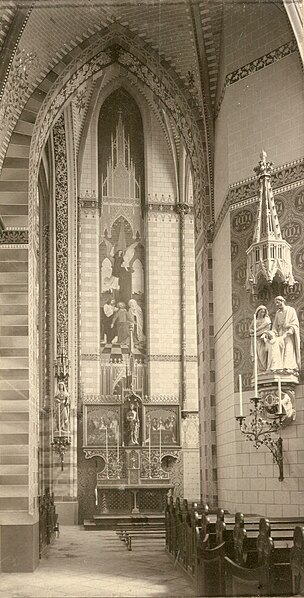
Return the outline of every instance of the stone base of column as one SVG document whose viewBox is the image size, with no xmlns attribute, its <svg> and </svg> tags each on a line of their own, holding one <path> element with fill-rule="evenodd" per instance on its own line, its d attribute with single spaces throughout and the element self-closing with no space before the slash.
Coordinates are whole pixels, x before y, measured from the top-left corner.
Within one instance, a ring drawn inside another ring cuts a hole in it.
<svg viewBox="0 0 304 598">
<path fill-rule="evenodd" d="M 0 525 L 0 536 L 1 572 L 33 572 L 39 564 L 39 521 L 34 524 L 30 525 L 15 524 L 17 525 Z"/>
<path fill-rule="evenodd" d="M 55 501 L 56 512 L 58 515 L 58 520 L 59 526 L 70 525 L 78 525 L 78 501 L 61 501 L 59 502 Z"/>
</svg>

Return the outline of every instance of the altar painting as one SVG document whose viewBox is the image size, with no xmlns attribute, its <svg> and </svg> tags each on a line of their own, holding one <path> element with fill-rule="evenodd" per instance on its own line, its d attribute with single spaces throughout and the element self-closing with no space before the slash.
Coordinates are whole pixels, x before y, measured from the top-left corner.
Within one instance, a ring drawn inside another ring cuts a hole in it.
<svg viewBox="0 0 304 598">
<path fill-rule="evenodd" d="M 113 363 L 125 361 L 131 351 L 138 363 L 144 362 L 146 340 L 145 319 L 145 245 L 142 212 L 144 197 L 144 154 L 141 117 L 140 112 L 133 99 L 126 92 L 117 90 L 103 105 L 99 121 L 99 180 L 101 196 L 99 253 L 100 279 L 100 311 L 101 361 Z M 101 379 L 102 393 L 106 394 L 103 383 Z"/>
<path fill-rule="evenodd" d="M 120 411 L 118 406 L 96 405 L 84 405 L 85 412 L 84 441 L 85 446 L 106 446 L 106 435 L 108 446 L 116 446 L 120 438 Z"/>
<path fill-rule="evenodd" d="M 149 444 L 149 438 L 151 438 L 151 446 L 159 446 L 160 443 L 162 447 L 166 446 L 179 445 L 178 407 L 169 408 L 163 407 L 153 408 L 149 406 L 146 410 L 146 416 L 145 420 L 146 424 L 146 444 Z"/>
</svg>

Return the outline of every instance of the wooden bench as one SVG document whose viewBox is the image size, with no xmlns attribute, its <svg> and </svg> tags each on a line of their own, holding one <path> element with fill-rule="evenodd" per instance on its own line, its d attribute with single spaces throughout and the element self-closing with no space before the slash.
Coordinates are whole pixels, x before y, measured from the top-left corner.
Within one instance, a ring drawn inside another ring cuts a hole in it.
<svg viewBox="0 0 304 598">
<path fill-rule="evenodd" d="M 226 524 L 224 511 L 219 509 L 216 516 L 209 514 L 207 507 L 201 508 L 201 514 L 194 508 L 189 507 L 187 501 L 180 502 L 171 500 L 166 511 L 166 548 L 173 558 L 191 578 L 198 596 L 241 596 L 264 595 L 275 596 L 286 595 L 304 590 L 304 526 L 298 526 L 294 531 L 295 523 L 299 522 L 299 518 L 283 519 L 274 519 L 270 522 L 265 518 L 246 516 L 246 523 L 243 513 L 236 513 L 233 526 L 230 519 Z"/>
<path fill-rule="evenodd" d="M 158 539 L 164 539 L 165 541 L 165 531 L 157 530 L 145 530 L 141 531 L 133 531 L 125 532 L 124 536 L 120 539 L 125 542 L 127 549 L 127 550 L 131 551 L 132 549 L 132 540 L 135 539 L 153 540 Z"/>
<path fill-rule="evenodd" d="M 132 534 L 139 532 L 144 532 L 145 534 L 152 531 L 155 532 L 161 532 L 165 537 L 165 531 L 163 523 L 159 523 L 143 524 L 135 523 L 137 524 L 119 524 L 120 529 L 116 529 L 116 533 L 121 541 L 125 541 L 126 536 Z"/>
</svg>

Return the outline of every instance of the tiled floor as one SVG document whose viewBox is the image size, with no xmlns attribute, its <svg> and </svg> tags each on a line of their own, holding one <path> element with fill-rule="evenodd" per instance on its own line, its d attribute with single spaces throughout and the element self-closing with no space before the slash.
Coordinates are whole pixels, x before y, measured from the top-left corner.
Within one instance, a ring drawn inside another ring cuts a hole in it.
<svg viewBox="0 0 304 598">
<path fill-rule="evenodd" d="M 132 552 L 127 551 L 124 545 L 113 531 L 85 531 L 80 527 L 61 527 L 61 536 L 48 549 L 39 566 L 34 573 L 5 573 L 0 576 L 0 598 L 28 598 L 37 597 L 41 598 L 82 597 L 90 598 L 97 597 L 183 597 L 195 595 L 191 585 L 174 566 L 165 552 L 163 540 L 135 540 Z"/>
</svg>

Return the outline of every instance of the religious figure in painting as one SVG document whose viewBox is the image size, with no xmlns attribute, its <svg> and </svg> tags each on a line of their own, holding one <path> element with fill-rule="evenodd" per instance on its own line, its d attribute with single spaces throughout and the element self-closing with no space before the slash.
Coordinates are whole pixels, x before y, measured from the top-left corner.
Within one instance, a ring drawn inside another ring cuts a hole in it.
<svg viewBox="0 0 304 598">
<path fill-rule="evenodd" d="M 133 269 L 132 264 L 134 260 L 135 252 L 136 247 L 139 245 L 139 241 L 135 241 L 124 250 L 120 249 L 114 250 L 114 245 L 106 238 L 104 238 L 107 256 L 103 263 L 102 274 L 102 290 L 115 294 L 116 301 L 123 301 L 126 305 L 132 297 L 133 290 L 132 287 L 132 279 Z M 106 262 L 107 267 L 104 266 Z"/>
<path fill-rule="evenodd" d="M 63 381 L 59 381 L 58 386 L 57 392 L 55 396 L 55 430 L 61 434 L 69 432 L 69 419 L 70 403 L 69 394 Z"/>
<path fill-rule="evenodd" d="M 286 300 L 281 296 L 277 296 L 275 302 L 277 309 L 273 323 L 273 330 L 276 335 L 281 338 L 283 343 L 282 364 L 283 369 L 294 370 L 299 370 L 301 367 L 300 342 L 299 323 L 296 311 L 293 307 L 286 305 Z"/>
<path fill-rule="evenodd" d="M 123 346 L 128 346 L 130 339 L 130 322 L 128 317 L 128 313 L 124 302 L 119 302 L 117 305 L 117 310 L 113 317 L 111 328 L 113 329 L 116 323 L 117 328 L 117 332 L 118 342 Z"/>
<path fill-rule="evenodd" d="M 106 342 L 111 344 L 116 335 L 116 326 L 112 326 L 113 319 L 114 315 L 118 310 L 115 304 L 115 300 L 110 298 L 109 298 L 104 305 L 102 309 L 102 332 Z"/>
<path fill-rule="evenodd" d="M 128 316 L 131 327 L 133 334 L 134 345 L 142 345 L 145 341 L 145 336 L 143 332 L 143 313 L 141 308 L 135 299 L 131 299 L 128 303 L 129 308 L 128 312 Z"/>
<path fill-rule="evenodd" d="M 256 319 L 256 337 L 257 359 L 257 368 L 259 373 L 264 372 L 268 369 L 268 334 L 271 329 L 271 320 L 269 316 L 267 308 L 263 305 L 259 305 L 255 311 Z M 252 361 L 254 358 L 254 326 L 252 321 L 249 332 L 251 337 L 251 353 Z"/>
<path fill-rule="evenodd" d="M 139 443 L 139 431 L 140 423 L 138 413 L 133 403 L 132 404 L 131 402 L 129 411 L 127 413 L 126 417 L 128 428 L 128 440 L 129 444 L 136 445 L 140 444 Z"/>
</svg>

